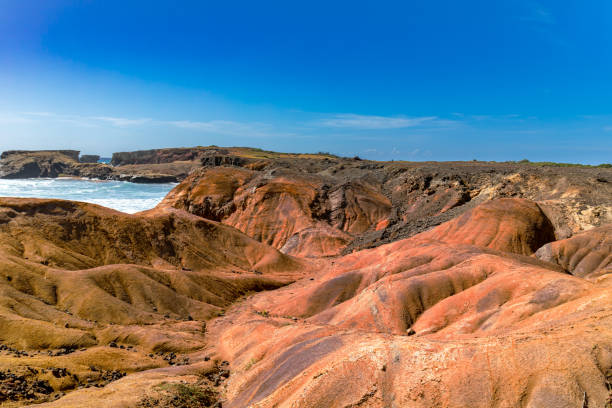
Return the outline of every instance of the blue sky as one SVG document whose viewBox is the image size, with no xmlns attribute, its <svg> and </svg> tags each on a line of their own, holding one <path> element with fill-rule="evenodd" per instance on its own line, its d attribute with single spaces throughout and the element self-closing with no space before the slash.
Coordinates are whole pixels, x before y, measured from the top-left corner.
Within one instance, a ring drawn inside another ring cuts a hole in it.
<svg viewBox="0 0 612 408">
<path fill-rule="evenodd" d="M 0 0 L 0 149 L 73 148 L 104 155 L 119 151 L 160 147 L 200 145 L 251 146 L 281 151 L 302 152 L 326 151 L 375 159 L 434 160 L 542 160 L 591 163 L 612 162 L 612 2 L 604 0 L 506 1 L 310 1 L 306 2 L 268 1 L 120 1 Z"/>
</svg>

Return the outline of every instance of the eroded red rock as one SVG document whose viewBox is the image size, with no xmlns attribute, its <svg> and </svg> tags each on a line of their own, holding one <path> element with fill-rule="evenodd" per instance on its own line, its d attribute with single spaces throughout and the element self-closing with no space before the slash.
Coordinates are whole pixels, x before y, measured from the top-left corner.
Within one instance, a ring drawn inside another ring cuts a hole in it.
<svg viewBox="0 0 612 408">
<path fill-rule="evenodd" d="M 561 267 L 527 256 L 552 236 L 540 233 L 548 224 L 536 204 L 516 199 L 487 203 L 458 219 L 411 238 L 335 259 L 323 273 L 275 291 L 259 294 L 230 313 L 232 324 L 219 319 L 212 330 L 221 355 L 230 360 L 235 373 L 228 386 L 227 403 L 232 407 L 289 405 L 311 407 L 360 405 L 378 407 L 393 405 L 422 407 L 507 406 L 580 406 L 587 397 L 590 404 L 603 406 L 609 398 L 607 383 L 612 371 L 612 288 L 603 280 L 589 280 L 567 274 Z"/>
<path fill-rule="evenodd" d="M 612 225 L 608 225 L 583 232 L 571 238 L 549 243 L 543 246 L 534 254 L 540 259 L 558 264 L 573 275 L 584 278 L 592 278 L 612 272 Z"/>
<path fill-rule="evenodd" d="M 57 200 L 11 199 L 1 198 L 0 203 L 0 343 L 18 350 L 75 349 L 109 345 L 113 341 L 141 348 L 141 354 L 156 350 L 192 350 L 203 346 L 202 322 L 219 314 L 235 300 L 246 293 L 276 288 L 291 282 L 307 273 L 309 266 L 247 236 L 228 226 L 175 209 L 162 210 L 136 215 L 129 215 L 94 205 Z"/>
<path fill-rule="evenodd" d="M 467 244 L 494 249 L 506 252 L 529 255 L 545 244 L 555 240 L 554 227 L 536 203 L 522 199 L 500 199 L 487 202 L 465 213 L 453 220 L 437 227 L 430 231 L 419 234 L 420 238 L 433 240 L 446 243 L 456 243 Z"/>
<path fill-rule="evenodd" d="M 182 208 L 200 216 L 221 221 L 238 229 L 251 237 L 280 249 L 287 254 L 303 256 L 323 256 L 338 255 L 353 237 L 375 227 L 379 223 L 388 217 L 391 206 L 389 200 L 372 186 L 366 183 L 353 182 L 331 187 L 324 178 L 312 175 L 287 173 L 281 171 L 265 174 L 240 168 L 219 167 L 205 170 L 193 174 L 170 193 L 159 206 Z"/>
</svg>

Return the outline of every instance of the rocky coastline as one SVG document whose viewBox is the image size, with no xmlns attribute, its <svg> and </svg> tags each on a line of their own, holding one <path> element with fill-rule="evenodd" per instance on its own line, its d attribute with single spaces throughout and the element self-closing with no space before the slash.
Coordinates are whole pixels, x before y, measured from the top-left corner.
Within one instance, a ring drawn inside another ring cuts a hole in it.
<svg viewBox="0 0 612 408">
<path fill-rule="evenodd" d="M 99 162 L 100 156 L 88 154 L 82 156 L 78 150 L 39 150 L 35 151 L 19 150 L 4 151 L 0 156 L 0 179 L 54 178 L 61 177 L 74 177 L 88 179 L 125 181 L 136 183 L 174 183 L 182 181 L 196 168 L 229 165 L 243 166 L 255 160 L 249 157 L 249 149 L 239 149 L 229 150 L 213 146 L 209 147 L 173 148 L 114 153 L 109 164 Z M 251 149 L 257 153 L 259 149 Z"/>
<path fill-rule="evenodd" d="M 134 166 L 111 165 L 98 162 L 100 155 L 80 155 L 80 151 L 54 150 L 47 150 L 43 151 L 4 151 L 0 157 L 0 178 L 11 179 L 40 178 L 74 177 L 89 179 L 126 181 L 136 183 L 166 183 L 177 182 L 185 178 L 190 168 L 195 166 L 195 163 L 185 163 L 180 169 L 160 166 L 156 163 L 144 163 Z"/>
</svg>

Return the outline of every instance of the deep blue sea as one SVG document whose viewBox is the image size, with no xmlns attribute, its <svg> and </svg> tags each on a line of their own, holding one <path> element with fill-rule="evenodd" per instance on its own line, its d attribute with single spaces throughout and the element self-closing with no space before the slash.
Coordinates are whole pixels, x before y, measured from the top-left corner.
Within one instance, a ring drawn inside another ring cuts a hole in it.
<svg viewBox="0 0 612 408">
<path fill-rule="evenodd" d="M 133 213 L 154 208 L 176 184 L 171 183 L 163 184 L 143 184 L 115 181 L 105 181 L 58 178 L 56 179 L 32 179 L 10 180 L 0 179 L 0 197 L 53 198 L 86 202 L 100 205 L 128 213 Z"/>
</svg>

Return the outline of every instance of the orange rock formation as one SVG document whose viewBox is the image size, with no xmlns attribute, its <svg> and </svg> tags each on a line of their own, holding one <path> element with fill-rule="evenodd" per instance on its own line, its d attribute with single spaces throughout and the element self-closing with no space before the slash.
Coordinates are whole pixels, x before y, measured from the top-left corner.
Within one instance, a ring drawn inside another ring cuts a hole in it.
<svg viewBox="0 0 612 408">
<path fill-rule="evenodd" d="M 458 219 L 411 238 L 336 259 L 329 269 L 315 278 L 256 296 L 230 313 L 232 322 L 217 320 L 214 330 L 221 354 L 230 360 L 235 371 L 228 388 L 228 402 L 231 407 L 262 406 L 403 406 L 426 407 L 556 406 L 573 407 L 586 403 L 603 407 L 609 399 L 608 382 L 612 372 L 612 289 L 606 280 L 568 275 L 560 266 L 523 255 L 550 237 L 549 225 L 536 205 L 526 200 L 499 200 L 480 206 Z M 597 248 L 607 252 L 608 260 L 597 262 L 597 271 L 610 269 L 610 248 L 604 243 Z M 602 230 L 575 237 L 588 240 L 587 235 L 602 236 Z M 270 317 L 260 318 L 255 312 L 266 310 Z M 550 244 L 555 248 L 569 245 L 562 241 Z"/>
<path fill-rule="evenodd" d="M 314 155 L 281 155 L 253 150 L 200 148 L 196 157 L 203 164 L 176 187 L 156 209 L 131 216 L 94 205 L 56 200 L 0 199 L 0 406 L 12 407 L 37 402 L 42 407 L 152 407 L 157 406 L 294 407 L 608 407 L 612 402 L 612 255 L 609 170 L 518 168 L 514 165 L 454 163 L 436 167 L 432 164 L 378 163 Z M 179 160 L 192 153 L 184 149 L 123 155 L 121 160 Z"/>
</svg>

